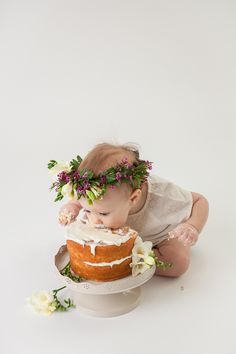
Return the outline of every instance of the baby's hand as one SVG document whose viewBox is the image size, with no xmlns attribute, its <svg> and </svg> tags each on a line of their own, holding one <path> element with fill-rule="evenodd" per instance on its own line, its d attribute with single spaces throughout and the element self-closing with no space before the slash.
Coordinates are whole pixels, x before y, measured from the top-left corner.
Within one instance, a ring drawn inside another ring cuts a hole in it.
<svg viewBox="0 0 236 354">
<path fill-rule="evenodd" d="M 169 239 L 177 238 L 179 241 L 183 242 L 185 246 L 192 246 L 197 242 L 199 234 L 198 230 L 192 225 L 187 223 L 182 223 L 180 224 L 174 229 L 168 233 L 169 235 Z"/>
<path fill-rule="evenodd" d="M 59 217 L 58 220 L 61 225 L 65 226 L 70 224 L 71 223 L 75 221 L 78 214 L 77 210 L 74 209 L 73 206 L 68 206 L 66 207 L 61 209 L 59 213 Z"/>
</svg>

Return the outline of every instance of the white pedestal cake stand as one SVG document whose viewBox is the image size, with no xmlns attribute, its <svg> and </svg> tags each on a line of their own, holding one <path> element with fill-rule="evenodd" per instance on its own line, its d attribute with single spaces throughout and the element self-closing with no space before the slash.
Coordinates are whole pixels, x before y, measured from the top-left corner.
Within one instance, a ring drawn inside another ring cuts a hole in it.
<svg viewBox="0 0 236 354">
<path fill-rule="evenodd" d="M 70 295 L 79 311 L 80 311 L 93 316 L 104 317 L 111 317 L 124 314 L 132 310 L 139 304 L 141 293 L 141 285 L 151 279 L 155 272 L 156 266 L 153 266 L 142 274 L 135 276 L 130 275 L 130 276 L 117 280 L 108 282 L 89 281 L 85 280 L 78 283 L 65 276 L 61 275 L 60 272 L 69 261 L 69 256 L 66 245 L 62 245 L 55 257 L 55 264 L 59 275 L 63 282 L 65 282 L 70 291 Z"/>
</svg>

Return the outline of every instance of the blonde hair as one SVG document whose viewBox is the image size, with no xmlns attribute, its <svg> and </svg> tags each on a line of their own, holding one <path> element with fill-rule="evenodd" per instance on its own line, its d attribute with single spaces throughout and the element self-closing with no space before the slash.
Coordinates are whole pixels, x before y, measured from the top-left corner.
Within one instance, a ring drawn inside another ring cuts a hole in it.
<svg viewBox="0 0 236 354">
<path fill-rule="evenodd" d="M 102 172 L 111 167 L 115 167 L 119 163 L 120 163 L 123 158 L 127 157 L 128 161 L 132 163 L 139 161 L 139 150 L 136 145 L 138 145 L 133 143 L 119 144 L 103 143 L 99 143 L 91 150 L 88 153 L 82 161 L 79 167 L 79 171 L 85 168 L 91 170 L 96 175 Z"/>
<path fill-rule="evenodd" d="M 88 153 L 82 161 L 79 167 L 79 171 L 85 168 L 90 170 L 96 175 L 106 170 L 111 167 L 115 167 L 119 163 L 120 163 L 123 158 L 127 158 L 130 163 L 138 162 L 140 161 L 139 154 L 139 149 L 136 143 L 117 144 L 107 143 L 100 143 L 95 145 L 93 149 L 88 152 Z M 129 192 L 134 190 L 131 185 L 123 182 L 119 189 L 124 190 Z"/>
</svg>

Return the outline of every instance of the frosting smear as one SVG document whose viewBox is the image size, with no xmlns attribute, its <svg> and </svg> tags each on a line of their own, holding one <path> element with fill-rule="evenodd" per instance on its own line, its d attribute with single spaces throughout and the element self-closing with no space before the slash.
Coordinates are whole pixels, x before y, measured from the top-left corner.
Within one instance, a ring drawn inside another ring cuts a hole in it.
<svg viewBox="0 0 236 354">
<path fill-rule="evenodd" d="M 135 230 L 129 229 L 128 233 L 121 228 L 119 229 L 113 229 L 102 227 L 99 225 L 96 227 L 91 226 L 88 222 L 86 223 L 80 219 L 78 219 L 67 227 L 66 239 L 74 241 L 84 246 L 85 244 L 90 245 L 91 253 L 95 255 L 96 247 L 98 244 L 109 245 L 115 245 L 119 246 L 123 243 L 130 239 L 131 235 Z"/>
</svg>

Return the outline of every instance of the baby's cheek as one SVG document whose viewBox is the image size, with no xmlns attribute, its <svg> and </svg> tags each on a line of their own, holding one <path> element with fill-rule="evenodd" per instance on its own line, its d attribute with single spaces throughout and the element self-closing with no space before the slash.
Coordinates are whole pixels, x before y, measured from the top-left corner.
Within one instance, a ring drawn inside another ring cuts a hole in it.
<svg viewBox="0 0 236 354">
<path fill-rule="evenodd" d="M 117 228 L 125 226 L 125 225 L 127 218 L 126 219 L 125 215 L 120 215 L 120 216 L 115 219 L 117 220 L 114 220 L 114 224 L 115 223 Z"/>
<path fill-rule="evenodd" d="M 122 214 L 121 216 L 120 214 L 120 220 L 125 224 L 128 218 L 128 211 L 124 211 Z"/>
</svg>

